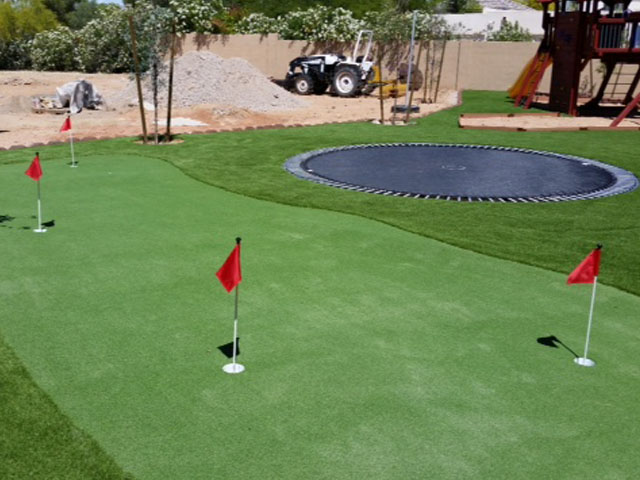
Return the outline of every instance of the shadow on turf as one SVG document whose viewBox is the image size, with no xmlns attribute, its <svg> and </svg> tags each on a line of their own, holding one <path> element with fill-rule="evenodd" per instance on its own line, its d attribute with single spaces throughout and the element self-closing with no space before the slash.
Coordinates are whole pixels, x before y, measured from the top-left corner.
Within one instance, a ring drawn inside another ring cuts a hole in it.
<svg viewBox="0 0 640 480">
<path fill-rule="evenodd" d="M 577 358 L 579 357 L 579 355 L 555 336 L 551 334 L 551 336 L 537 338 L 537 342 L 542 345 L 554 348 L 559 348 L 558 345 L 562 346 L 564 348 Z"/>
<path fill-rule="evenodd" d="M 12 229 L 15 228 L 23 230 L 30 230 L 34 227 L 30 226 L 25 226 L 19 227 L 10 225 L 11 222 L 17 218 L 10 215 L 4 214 L 0 214 L 0 227 Z M 55 226 L 55 220 L 51 219 L 53 220 L 47 221 L 42 223 L 42 226 L 45 227 L 50 228 Z M 31 216 L 32 219 L 36 219 L 36 216 Z"/>
<path fill-rule="evenodd" d="M 232 359 L 233 357 L 233 341 L 228 343 L 217 347 L 227 358 Z M 239 343 L 240 337 L 237 337 L 237 347 L 236 356 L 240 356 L 240 350 Z"/>
</svg>

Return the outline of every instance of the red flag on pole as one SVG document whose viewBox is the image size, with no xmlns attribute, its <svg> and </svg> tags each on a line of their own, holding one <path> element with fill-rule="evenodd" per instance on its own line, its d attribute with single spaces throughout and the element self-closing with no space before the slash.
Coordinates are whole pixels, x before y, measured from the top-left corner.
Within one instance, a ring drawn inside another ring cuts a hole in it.
<svg viewBox="0 0 640 480">
<path fill-rule="evenodd" d="M 601 254 L 601 247 L 600 245 L 591 252 L 569 276 L 567 280 L 567 284 L 593 284 L 599 273 Z"/>
<path fill-rule="evenodd" d="M 71 130 L 72 127 L 70 117 L 67 117 L 62 126 L 60 129 L 60 132 L 64 132 L 70 130 Z"/>
<path fill-rule="evenodd" d="M 236 286 L 242 281 L 240 257 L 240 243 L 238 243 L 216 275 L 228 293 L 231 293 Z"/>
<path fill-rule="evenodd" d="M 38 154 L 37 153 L 31 164 L 27 170 L 26 170 L 25 174 L 31 178 L 35 181 L 39 181 L 43 174 L 40 163 Z"/>
</svg>

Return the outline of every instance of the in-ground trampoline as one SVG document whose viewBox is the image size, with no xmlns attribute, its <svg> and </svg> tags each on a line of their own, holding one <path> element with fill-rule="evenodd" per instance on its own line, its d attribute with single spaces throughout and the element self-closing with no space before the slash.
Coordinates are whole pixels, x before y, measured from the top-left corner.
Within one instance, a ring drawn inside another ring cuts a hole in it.
<svg viewBox="0 0 640 480">
<path fill-rule="evenodd" d="M 631 191 L 638 187 L 638 179 L 628 171 L 593 160 L 553 153 L 505 147 L 449 144 L 410 143 L 406 144 L 382 144 L 349 146 L 312 151 L 290 158 L 285 165 L 286 170 L 301 178 L 335 187 L 362 192 L 395 196 L 462 201 L 517 202 L 550 202 L 599 198 Z"/>
</svg>

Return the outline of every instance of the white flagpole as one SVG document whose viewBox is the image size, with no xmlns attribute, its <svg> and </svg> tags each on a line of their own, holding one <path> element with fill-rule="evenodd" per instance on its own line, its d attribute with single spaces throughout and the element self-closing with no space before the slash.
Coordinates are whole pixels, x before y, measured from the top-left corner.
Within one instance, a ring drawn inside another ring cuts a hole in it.
<svg viewBox="0 0 640 480">
<path fill-rule="evenodd" d="M 579 358 L 573 359 L 576 363 L 583 366 L 587 366 L 591 367 L 595 366 L 595 361 L 588 359 L 588 350 L 589 346 L 593 315 L 595 299 L 597 283 L 597 276 L 594 276 L 594 278 L 590 308 L 588 326 L 585 345 L 584 356 Z"/>
<path fill-rule="evenodd" d="M 72 159 L 71 167 L 74 168 L 75 168 L 78 166 L 75 161 L 74 149 L 73 136 L 72 131 L 72 127 L 69 131 L 70 144 Z"/>
<path fill-rule="evenodd" d="M 238 324 L 238 306 L 239 288 L 239 284 L 235 287 L 236 289 L 235 304 L 234 327 L 233 350 L 232 363 L 224 365 L 223 370 L 227 373 L 234 374 L 243 372 L 245 368 L 242 364 L 236 363 L 237 353 Z"/>
<path fill-rule="evenodd" d="M 233 364 L 236 365 L 237 349 L 238 327 L 238 303 L 239 289 L 239 285 L 236 286 L 235 303 L 234 326 L 233 349 Z"/>
<path fill-rule="evenodd" d="M 238 311 L 239 289 L 239 283 L 235 287 L 235 298 L 234 321 L 234 326 L 233 349 L 233 358 L 231 364 L 227 364 L 223 367 L 223 371 L 230 374 L 235 374 L 243 372 L 246 368 L 241 364 L 236 363 L 237 351 L 238 325 Z M 235 239 L 237 244 L 239 247 L 241 239 L 239 237 Z"/>
<path fill-rule="evenodd" d="M 35 231 L 33 232 L 42 233 L 47 232 L 47 228 L 42 228 L 41 213 L 41 199 L 40 184 L 40 180 L 39 180 L 35 183 L 37 183 L 37 204 L 38 224 L 38 228 L 33 230 Z"/>
</svg>

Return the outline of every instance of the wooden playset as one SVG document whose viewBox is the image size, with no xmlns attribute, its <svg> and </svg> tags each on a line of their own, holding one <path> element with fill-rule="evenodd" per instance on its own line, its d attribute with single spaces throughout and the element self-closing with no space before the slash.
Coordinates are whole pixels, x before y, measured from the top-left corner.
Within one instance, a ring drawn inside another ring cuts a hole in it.
<svg viewBox="0 0 640 480">
<path fill-rule="evenodd" d="M 575 116 L 587 110 L 597 108 L 603 99 L 605 91 L 616 71 L 620 72 L 623 65 L 636 69 L 626 83 L 621 81 L 620 73 L 615 78 L 616 87 L 627 87 L 622 103 L 625 107 L 610 126 L 616 126 L 640 105 L 640 94 L 633 96 L 640 80 L 640 12 L 629 12 L 630 0 L 584 0 L 580 1 L 566 0 L 541 0 L 543 8 L 543 23 L 544 35 L 536 55 L 527 65 L 510 91 L 516 105 L 531 106 L 538 87 L 546 70 L 553 64 L 548 108 L 554 111 L 565 113 Z M 591 60 L 600 60 L 605 69 L 602 82 L 596 94 L 587 102 L 579 107 L 578 100 L 581 73 Z"/>
</svg>

